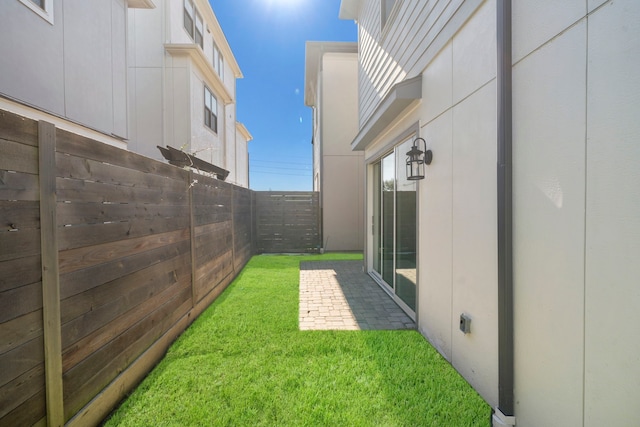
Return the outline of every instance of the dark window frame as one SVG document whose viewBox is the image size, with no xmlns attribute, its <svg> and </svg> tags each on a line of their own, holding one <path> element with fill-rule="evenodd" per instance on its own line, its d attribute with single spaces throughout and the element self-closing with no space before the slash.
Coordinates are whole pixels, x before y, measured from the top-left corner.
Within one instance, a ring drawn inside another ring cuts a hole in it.
<svg viewBox="0 0 640 427">
<path fill-rule="evenodd" d="M 186 31 L 192 40 L 202 48 L 203 48 L 204 30 L 204 22 L 193 0 L 184 0 L 183 7 L 183 25 Z M 197 28 L 199 23 L 202 28 Z"/>
<path fill-rule="evenodd" d="M 210 129 L 217 134 L 218 132 L 218 106 L 217 99 L 211 90 L 205 85 L 204 88 L 204 125 Z"/>
</svg>

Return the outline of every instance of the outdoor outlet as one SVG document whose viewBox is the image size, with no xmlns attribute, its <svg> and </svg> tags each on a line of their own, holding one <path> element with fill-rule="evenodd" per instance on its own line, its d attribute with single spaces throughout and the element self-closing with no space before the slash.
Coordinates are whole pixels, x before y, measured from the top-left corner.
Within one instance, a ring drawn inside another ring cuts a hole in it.
<svg viewBox="0 0 640 427">
<path fill-rule="evenodd" d="M 465 334 L 471 333 L 470 332 L 470 328 L 471 318 L 465 314 L 464 313 L 460 315 L 460 330 Z"/>
</svg>

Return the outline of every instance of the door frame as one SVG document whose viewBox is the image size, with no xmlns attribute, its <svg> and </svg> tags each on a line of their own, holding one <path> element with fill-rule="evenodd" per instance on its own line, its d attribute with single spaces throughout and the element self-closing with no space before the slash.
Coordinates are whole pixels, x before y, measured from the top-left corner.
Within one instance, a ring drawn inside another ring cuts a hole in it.
<svg viewBox="0 0 640 427">
<path fill-rule="evenodd" d="M 420 184 L 416 181 L 416 295 L 415 310 L 412 309 L 395 294 L 395 284 L 390 286 L 386 284 L 379 273 L 374 270 L 374 256 L 376 256 L 377 249 L 374 244 L 374 239 L 373 235 L 375 231 L 373 197 L 374 186 L 373 182 L 374 172 L 374 166 L 408 139 L 420 137 L 420 127 L 419 122 L 415 122 L 404 131 L 381 146 L 370 154 L 365 153 L 365 178 L 366 184 L 365 201 L 366 211 L 365 216 L 366 220 L 365 247 L 365 267 L 367 272 L 378 284 L 407 314 L 413 321 L 418 322 L 417 315 L 419 308 L 420 279 L 419 256 L 420 246 L 419 242 L 420 196 Z M 394 211 L 394 245 L 396 237 L 396 220 Z M 394 258 L 394 283 L 395 281 L 395 256 Z"/>
</svg>

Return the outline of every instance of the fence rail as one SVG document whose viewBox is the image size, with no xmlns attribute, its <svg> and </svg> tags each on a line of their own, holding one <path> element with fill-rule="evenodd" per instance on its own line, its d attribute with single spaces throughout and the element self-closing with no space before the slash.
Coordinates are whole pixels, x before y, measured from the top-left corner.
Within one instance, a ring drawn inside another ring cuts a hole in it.
<svg viewBox="0 0 640 427">
<path fill-rule="evenodd" d="M 39 123 L 0 110 L 0 304 L 0 425 L 64 424 L 77 425 L 97 424 L 162 355 L 170 343 L 231 281 L 253 253 L 251 191 L 200 175 L 196 185 L 190 172 L 72 134 L 47 123 Z"/>
<path fill-rule="evenodd" d="M 203 176 L 175 167 L 58 129 L 46 122 L 38 122 L 0 110 L 0 425 L 97 425 L 162 356 L 173 340 L 221 293 L 255 252 L 310 252 L 319 248 L 318 193 L 290 192 L 256 192 Z"/>
<path fill-rule="evenodd" d="M 318 251 L 320 247 L 319 204 L 319 194 L 312 192 L 259 192 L 255 194 L 256 206 L 256 229 L 257 234 L 256 245 L 259 252 L 283 253 L 290 252 L 294 253 Z"/>
</svg>

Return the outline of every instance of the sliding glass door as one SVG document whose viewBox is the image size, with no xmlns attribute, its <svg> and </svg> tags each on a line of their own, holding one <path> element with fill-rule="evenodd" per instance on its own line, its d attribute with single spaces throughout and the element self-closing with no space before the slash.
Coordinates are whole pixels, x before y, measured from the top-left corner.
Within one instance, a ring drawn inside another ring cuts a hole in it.
<svg viewBox="0 0 640 427">
<path fill-rule="evenodd" d="M 398 146 L 373 166 L 373 225 L 373 270 L 392 294 L 411 310 L 415 312 L 416 306 L 416 247 L 417 224 L 416 219 L 417 203 L 415 182 L 407 180 L 405 174 L 405 154 L 411 147 L 411 139 Z"/>
</svg>

